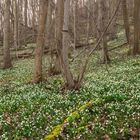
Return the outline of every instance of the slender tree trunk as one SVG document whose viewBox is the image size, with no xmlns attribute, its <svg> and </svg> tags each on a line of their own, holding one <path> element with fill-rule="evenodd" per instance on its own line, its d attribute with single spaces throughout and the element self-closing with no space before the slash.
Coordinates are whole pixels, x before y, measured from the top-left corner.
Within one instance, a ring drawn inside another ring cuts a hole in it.
<svg viewBox="0 0 140 140">
<path fill-rule="evenodd" d="M 18 5 L 17 0 L 14 0 L 14 46 L 16 50 L 16 55 L 18 58 L 17 53 L 17 49 L 19 48 L 18 39 Z"/>
<path fill-rule="evenodd" d="M 140 21 L 139 23 L 140 19 L 139 21 L 140 16 L 139 18 L 140 12 L 140 0 L 134 0 L 134 42 L 133 51 L 133 55 L 139 54 L 140 50 L 139 49 L 139 31 Z"/>
<path fill-rule="evenodd" d="M 32 26 L 34 32 L 35 29 L 35 4 L 34 0 L 32 2 L 32 14 L 33 12 L 32 19 Z"/>
<path fill-rule="evenodd" d="M 6 69 L 12 67 L 11 59 L 10 54 L 10 47 L 9 42 L 10 28 L 10 1 L 9 0 L 5 0 L 5 7 L 4 20 L 4 24 L 5 22 L 4 27 L 4 68 Z"/>
<path fill-rule="evenodd" d="M 23 15 L 22 17 L 23 7 L 24 7 L 23 4 L 23 0 L 18 0 L 18 4 L 19 8 L 18 7 L 19 11 L 19 22 L 22 23 L 23 23 Z"/>
<path fill-rule="evenodd" d="M 78 1 L 74 1 L 73 4 L 74 2 L 73 7 L 73 19 L 74 17 L 73 21 L 74 20 L 73 24 L 73 28 L 74 32 L 73 30 L 74 34 L 74 53 L 75 55 L 77 41 L 77 9 Z"/>
<path fill-rule="evenodd" d="M 27 27 L 27 13 L 28 5 L 28 1 L 26 0 L 24 0 L 24 19 L 25 27 Z"/>
<path fill-rule="evenodd" d="M 128 44 L 130 41 L 130 34 L 129 21 L 128 12 L 127 8 L 127 4 L 126 0 L 122 0 L 122 4 L 123 18 L 124 22 L 125 32 Z"/>
<path fill-rule="evenodd" d="M 25 37 L 27 34 L 26 35 L 26 30 L 28 26 L 28 1 L 26 0 L 24 0 L 24 23 L 25 27 L 24 32 Z M 24 39 L 24 45 L 27 46 L 26 39 Z"/>
<path fill-rule="evenodd" d="M 53 70 L 54 74 L 57 74 L 61 72 L 61 63 L 60 65 L 61 60 L 60 55 L 61 57 L 62 43 L 62 31 L 63 25 L 64 9 L 64 0 L 57 0 L 56 9 L 56 14 L 55 27 L 56 27 L 55 31 L 56 47 L 57 50 L 55 62 Z"/>
<path fill-rule="evenodd" d="M 86 29 L 87 27 L 86 32 L 87 32 L 86 35 L 86 44 L 90 43 L 89 42 L 90 28 L 90 4 L 91 6 L 90 0 L 88 0 L 87 3 L 88 6 L 86 7 L 88 8 L 87 15 L 87 20 L 86 18 L 87 22 L 87 23 L 86 27 L 87 25 Z"/>
<path fill-rule="evenodd" d="M 33 30 L 33 34 L 34 38 L 36 38 L 35 35 L 36 27 L 35 29 L 36 21 L 36 9 L 37 11 L 36 5 L 36 1 L 34 0 L 32 0 L 32 25 L 31 25 Z"/>
<path fill-rule="evenodd" d="M 34 69 L 34 74 L 33 81 L 34 83 L 38 83 L 42 81 L 42 63 L 43 51 L 44 43 L 45 33 L 44 35 L 46 27 L 47 12 L 48 4 L 48 0 L 41 0 L 40 3 L 40 13 L 39 26 L 38 33 L 37 42 L 37 46 L 35 50 L 35 59 L 34 66 L 35 64 Z"/>
<path fill-rule="evenodd" d="M 69 29 L 68 31 L 69 24 L 70 8 L 70 0 L 65 0 L 64 5 L 64 16 L 63 31 L 62 29 L 63 33 L 63 40 L 62 44 L 63 42 L 62 49 L 62 59 L 61 63 L 62 65 L 62 69 L 63 75 L 66 81 L 68 88 L 70 89 L 74 88 L 74 80 L 71 72 L 69 66 L 68 55 L 69 39 Z"/>
<path fill-rule="evenodd" d="M 108 15 L 106 3 L 108 1 L 100 0 L 99 1 L 99 10 L 98 8 L 99 12 L 99 16 L 98 14 L 99 18 L 99 22 L 100 36 L 102 34 L 106 26 L 107 20 L 106 20 Z M 103 63 L 109 63 L 110 61 L 110 60 L 107 47 L 107 37 L 105 34 L 102 40 L 102 59 Z"/>
<path fill-rule="evenodd" d="M 45 42 L 47 43 L 47 48 L 50 49 L 51 53 L 50 51 L 51 55 L 51 56 L 49 60 L 50 68 L 51 70 L 52 68 L 52 63 L 53 65 L 52 58 L 53 58 L 52 51 L 53 49 L 51 43 L 52 39 L 51 41 L 51 32 L 52 34 L 51 30 L 52 16 L 52 12 L 53 12 L 51 4 L 52 0 L 48 0 L 48 11 L 46 25 L 46 35 L 47 37 Z"/>
<path fill-rule="evenodd" d="M 93 23 L 93 31 L 96 38 L 96 40 L 99 36 L 99 34 L 97 24 L 98 10 L 98 2 L 94 0 L 93 1 L 93 19 L 94 17 L 93 21 L 92 25 Z"/>
</svg>

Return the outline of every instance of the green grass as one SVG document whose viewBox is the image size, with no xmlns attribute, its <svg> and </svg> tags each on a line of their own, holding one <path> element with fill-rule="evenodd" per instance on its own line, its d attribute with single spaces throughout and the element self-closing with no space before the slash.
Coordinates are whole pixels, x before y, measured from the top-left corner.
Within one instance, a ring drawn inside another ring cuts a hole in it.
<svg viewBox="0 0 140 140">
<path fill-rule="evenodd" d="M 12 140 L 20 140 L 25 138 L 39 140 L 50 133 L 53 129 L 56 126 L 63 123 L 66 118 L 73 112 L 91 100 L 101 99 L 103 101 L 99 103 L 95 102 L 91 108 L 80 112 L 80 117 L 77 119 L 70 122 L 64 130 L 59 136 L 59 137 L 70 140 L 80 136 L 80 140 L 101 139 L 102 136 L 106 134 L 113 140 L 117 139 L 119 137 L 128 137 L 131 128 L 137 128 L 139 124 L 137 117 L 140 112 L 140 57 L 124 59 L 123 55 L 126 51 L 121 49 L 121 57 L 117 58 L 118 50 L 111 54 L 113 56 L 112 63 L 108 67 L 108 72 L 105 65 L 96 64 L 97 58 L 94 56 L 91 58 L 86 76 L 84 80 L 84 84 L 80 91 L 69 91 L 63 95 L 59 90 L 61 85 L 63 82 L 61 76 L 59 76 L 48 78 L 48 80 L 37 85 L 33 84 L 29 84 L 32 78 L 33 60 L 31 59 L 21 60 L 15 63 L 13 69 L 9 70 L 0 70 L 0 140 Z M 44 77 L 46 77 L 46 71 L 44 68 Z M 75 62 L 80 63 L 80 59 Z M 72 69 L 75 65 L 74 62 Z"/>
</svg>

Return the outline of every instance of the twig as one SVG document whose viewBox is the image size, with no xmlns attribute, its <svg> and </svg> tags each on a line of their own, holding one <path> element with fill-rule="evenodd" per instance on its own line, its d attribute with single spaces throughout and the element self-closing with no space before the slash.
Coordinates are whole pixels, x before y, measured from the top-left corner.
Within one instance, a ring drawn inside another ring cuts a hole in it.
<svg viewBox="0 0 140 140">
<path fill-rule="evenodd" d="M 122 44 L 108 50 L 108 51 L 112 51 L 123 46 L 129 44 L 126 42 Z"/>
</svg>

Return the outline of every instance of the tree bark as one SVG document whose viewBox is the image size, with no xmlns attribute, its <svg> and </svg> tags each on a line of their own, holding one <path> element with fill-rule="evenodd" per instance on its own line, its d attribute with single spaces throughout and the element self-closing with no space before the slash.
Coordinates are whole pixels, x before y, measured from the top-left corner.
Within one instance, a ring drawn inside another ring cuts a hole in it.
<svg viewBox="0 0 140 140">
<path fill-rule="evenodd" d="M 75 85 L 74 80 L 72 74 L 69 67 L 68 55 L 69 41 L 69 29 L 68 31 L 69 24 L 70 8 L 70 0 L 65 0 L 64 5 L 64 16 L 63 31 L 62 29 L 63 35 L 63 40 L 62 44 L 63 42 L 62 49 L 62 62 L 61 60 L 62 68 L 62 72 L 65 79 L 65 81 L 67 85 L 67 86 L 69 89 L 73 89 L 74 87 L 74 83 Z"/>
<path fill-rule="evenodd" d="M 18 5 L 17 0 L 14 0 L 14 46 L 16 49 L 17 50 L 19 46 L 18 41 Z M 17 51 L 15 52 L 17 53 Z M 17 54 L 15 55 L 17 56 Z"/>
<path fill-rule="evenodd" d="M 61 58 L 62 42 L 62 30 L 63 26 L 64 10 L 64 0 L 57 0 L 56 9 L 56 18 L 55 25 L 56 23 L 55 27 L 56 26 L 55 32 L 56 46 L 57 52 L 54 66 L 53 70 L 56 74 L 61 72 Z"/>
<path fill-rule="evenodd" d="M 9 38 L 10 32 L 10 1 L 9 0 L 5 0 L 5 7 L 4 20 L 4 24 L 5 22 L 4 27 L 4 66 L 2 66 L 6 69 L 12 67 L 11 59 L 10 52 Z"/>
<path fill-rule="evenodd" d="M 106 20 L 108 16 L 107 7 L 106 2 L 108 1 L 103 0 L 99 0 L 99 6 L 98 10 L 99 10 L 98 16 L 98 20 L 100 35 L 100 37 L 103 32 L 106 26 L 107 20 Z M 106 32 L 102 39 L 102 46 L 101 44 L 102 48 L 102 59 L 103 63 L 109 63 L 110 61 L 110 60 L 107 47 L 107 39 Z"/>
<path fill-rule="evenodd" d="M 139 46 L 139 26 L 140 22 L 139 17 L 140 19 L 139 14 L 140 16 L 140 0 L 134 0 L 134 38 L 133 51 L 133 55 L 136 55 L 140 53 Z"/>
<path fill-rule="evenodd" d="M 26 0 L 24 0 L 24 19 L 25 27 L 27 27 L 27 13 L 28 5 L 28 1 Z"/>
<path fill-rule="evenodd" d="M 127 8 L 127 4 L 126 0 L 122 0 L 122 6 L 123 16 L 124 24 L 125 32 L 128 44 L 130 41 L 130 34 L 129 21 L 128 12 Z"/>
<path fill-rule="evenodd" d="M 38 31 L 37 42 L 37 46 L 35 50 L 35 55 L 34 70 L 34 74 L 33 81 L 34 83 L 38 83 L 42 81 L 42 63 L 43 51 L 45 35 L 46 24 L 47 16 L 48 0 L 41 0 L 40 3 L 40 13 L 39 26 Z"/>
</svg>

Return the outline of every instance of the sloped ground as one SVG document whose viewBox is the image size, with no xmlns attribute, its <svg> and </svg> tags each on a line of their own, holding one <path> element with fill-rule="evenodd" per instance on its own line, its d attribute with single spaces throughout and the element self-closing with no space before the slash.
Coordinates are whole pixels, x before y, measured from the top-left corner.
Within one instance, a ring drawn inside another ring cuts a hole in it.
<svg viewBox="0 0 140 140">
<path fill-rule="evenodd" d="M 34 85 L 29 83 L 32 76 L 33 60 L 29 59 L 23 60 L 16 62 L 13 69 L 4 71 L 5 70 L 0 70 L 0 140 L 10 140 L 33 139 L 38 140 L 49 134 L 56 125 L 62 124 L 69 114 L 88 102 L 89 101 L 98 99 L 102 102 L 95 102 L 90 108 L 80 112 L 78 119 L 72 119 L 60 135 L 59 138 L 71 140 L 76 139 L 84 140 L 103 139 L 107 138 L 112 140 L 119 139 L 127 139 L 133 136 L 137 137 L 137 128 L 140 128 L 140 123 L 139 119 L 140 115 L 140 57 L 126 59 L 123 54 L 124 54 L 125 50 L 119 50 L 110 55 L 114 56 L 111 64 L 106 69 L 106 65 L 95 64 L 95 57 L 91 58 L 87 75 L 86 75 L 83 88 L 79 91 L 75 92 L 69 91 L 63 95 L 59 90 L 61 84 L 63 82 L 60 76 L 49 78 L 47 82 L 40 83 L 39 85 Z M 123 57 L 114 57 L 121 51 Z"/>
</svg>

